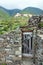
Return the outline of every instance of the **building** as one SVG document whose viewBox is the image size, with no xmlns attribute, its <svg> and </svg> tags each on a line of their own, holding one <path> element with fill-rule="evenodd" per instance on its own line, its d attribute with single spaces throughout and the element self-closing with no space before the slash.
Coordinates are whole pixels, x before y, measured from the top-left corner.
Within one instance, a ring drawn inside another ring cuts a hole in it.
<svg viewBox="0 0 43 65">
<path fill-rule="evenodd" d="M 29 17 L 32 17 L 32 14 L 28 14 Z"/>
<path fill-rule="evenodd" d="M 24 17 L 28 17 L 28 14 L 23 14 Z"/>
<path fill-rule="evenodd" d="M 21 15 L 22 14 L 18 13 L 14 16 L 16 17 L 20 17 Z"/>
</svg>

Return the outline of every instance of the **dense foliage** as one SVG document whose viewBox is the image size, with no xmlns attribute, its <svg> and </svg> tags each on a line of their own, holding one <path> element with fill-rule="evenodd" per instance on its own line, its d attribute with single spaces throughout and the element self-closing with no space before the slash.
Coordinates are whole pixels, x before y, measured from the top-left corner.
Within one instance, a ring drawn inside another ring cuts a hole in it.
<svg viewBox="0 0 43 65">
<path fill-rule="evenodd" d="M 0 20 L 0 34 L 2 34 L 8 32 L 12 30 L 14 30 L 18 27 L 20 26 L 24 26 L 28 24 L 28 22 L 27 22 L 29 18 L 27 17 L 19 16 L 21 17 L 9 17 L 8 19 Z"/>
</svg>

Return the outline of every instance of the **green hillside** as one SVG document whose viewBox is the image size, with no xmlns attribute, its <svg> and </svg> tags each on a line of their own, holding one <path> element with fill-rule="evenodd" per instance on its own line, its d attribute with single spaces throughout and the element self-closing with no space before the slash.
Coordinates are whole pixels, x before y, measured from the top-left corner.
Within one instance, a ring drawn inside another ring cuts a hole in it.
<svg viewBox="0 0 43 65">
<path fill-rule="evenodd" d="M 9 14 L 4 10 L 0 8 L 0 19 L 4 19 L 5 17 L 5 19 L 9 17 Z"/>
<path fill-rule="evenodd" d="M 20 12 L 23 14 L 25 13 L 30 14 L 40 15 L 43 14 L 43 10 L 42 10 L 38 8 L 32 7 L 28 7 L 24 9 Z"/>
</svg>

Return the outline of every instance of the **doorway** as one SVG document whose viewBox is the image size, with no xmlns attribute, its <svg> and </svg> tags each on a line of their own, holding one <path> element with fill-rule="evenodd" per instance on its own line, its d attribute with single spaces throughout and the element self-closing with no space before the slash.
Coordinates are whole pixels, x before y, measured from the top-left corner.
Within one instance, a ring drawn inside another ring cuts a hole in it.
<svg viewBox="0 0 43 65">
<path fill-rule="evenodd" d="M 32 32 L 23 32 L 22 37 L 22 53 L 25 54 L 30 54 L 32 50 Z"/>
</svg>

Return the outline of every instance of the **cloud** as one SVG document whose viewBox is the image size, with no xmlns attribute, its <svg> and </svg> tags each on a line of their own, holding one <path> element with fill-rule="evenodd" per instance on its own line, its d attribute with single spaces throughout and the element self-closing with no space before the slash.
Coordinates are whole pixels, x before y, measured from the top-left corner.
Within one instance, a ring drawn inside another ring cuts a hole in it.
<svg viewBox="0 0 43 65">
<path fill-rule="evenodd" d="M 26 7 L 30 7 L 30 6 L 39 8 L 43 9 L 42 5 L 43 7 L 43 0 L 0 0 L 0 6 L 2 6 L 8 9 L 12 9 L 17 8 L 22 9 Z"/>
</svg>

